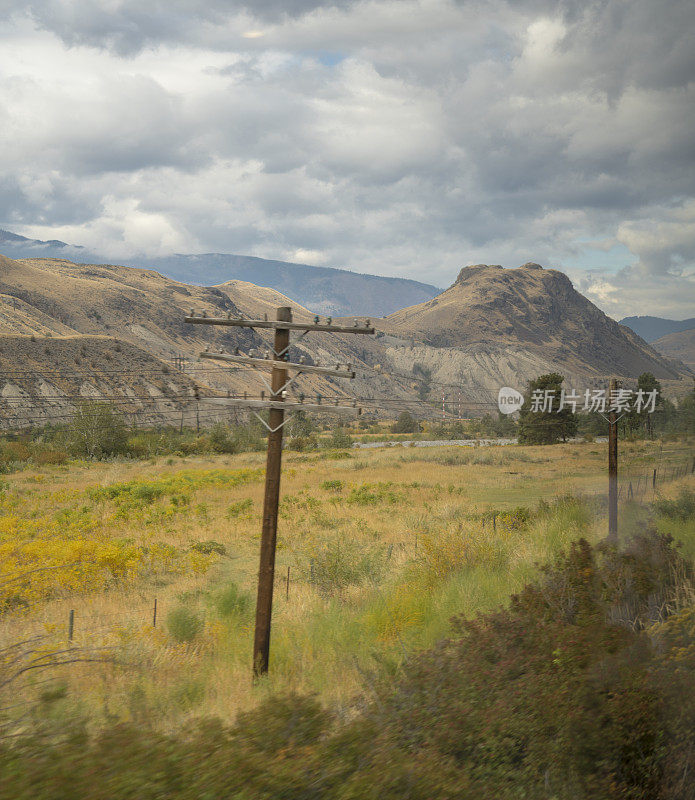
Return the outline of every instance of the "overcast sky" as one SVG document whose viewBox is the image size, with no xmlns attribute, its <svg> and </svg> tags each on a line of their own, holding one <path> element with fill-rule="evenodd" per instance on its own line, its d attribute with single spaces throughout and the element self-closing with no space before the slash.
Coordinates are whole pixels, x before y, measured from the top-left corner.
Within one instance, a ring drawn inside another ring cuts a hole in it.
<svg viewBox="0 0 695 800">
<path fill-rule="evenodd" d="M 0 227 L 34 238 L 57 238 L 120 258 L 176 252 L 231 252 L 419 279 L 442 287 L 451 284 L 460 266 L 482 262 L 516 266 L 530 260 L 566 271 L 578 287 L 610 315 L 649 314 L 679 318 L 695 315 L 695 4 L 690 0 L 489 0 L 337 0 L 260 0 L 248 4 L 227 0 L 0 0 Z"/>
</svg>

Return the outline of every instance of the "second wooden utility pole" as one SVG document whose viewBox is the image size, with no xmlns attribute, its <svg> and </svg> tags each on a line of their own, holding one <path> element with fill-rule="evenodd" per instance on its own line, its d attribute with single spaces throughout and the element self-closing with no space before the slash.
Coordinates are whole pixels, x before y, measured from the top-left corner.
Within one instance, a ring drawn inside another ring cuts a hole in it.
<svg viewBox="0 0 695 800">
<path fill-rule="evenodd" d="M 271 407 L 269 411 L 269 433 L 267 443 L 267 459 L 257 598 L 255 631 L 253 657 L 254 661 L 254 675 L 259 676 L 268 671 L 274 581 L 278 510 L 280 486 L 284 414 L 284 408 Z M 271 375 L 272 402 L 282 401 L 284 388 L 287 381 L 287 371 L 274 365 Z M 274 352 L 278 361 L 286 361 L 290 329 L 277 327 L 274 336 Z M 287 307 L 277 308 L 277 321 L 282 322 L 292 322 L 291 308 Z"/>
<path fill-rule="evenodd" d="M 609 486 L 608 501 L 608 541 L 613 544 L 618 544 L 618 425 L 617 412 L 612 406 L 614 397 L 619 384 L 615 378 L 611 378 L 609 385 L 609 408 L 608 421 L 609 425 L 608 442 L 608 482 Z"/>
</svg>

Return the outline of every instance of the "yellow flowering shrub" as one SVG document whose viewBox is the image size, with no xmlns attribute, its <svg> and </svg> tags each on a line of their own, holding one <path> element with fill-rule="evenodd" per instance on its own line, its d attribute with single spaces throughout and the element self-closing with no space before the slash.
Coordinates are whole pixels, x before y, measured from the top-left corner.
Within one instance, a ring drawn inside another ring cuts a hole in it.
<svg viewBox="0 0 695 800">
<path fill-rule="evenodd" d="M 138 524 L 135 532 L 138 539 L 123 537 L 124 522 L 166 525 L 182 512 L 188 512 L 193 492 L 204 487 L 236 487 L 262 478 L 263 469 L 210 469 L 184 471 L 156 477 L 113 484 L 105 487 L 90 487 L 84 492 L 71 490 L 56 492 L 30 493 L 10 492 L 6 486 L 0 492 L 0 610 L 28 606 L 52 597 L 98 592 L 116 585 L 128 585 L 156 574 L 183 572 L 203 573 L 217 556 L 159 541 L 153 542 L 147 528 Z M 129 535 L 135 526 L 131 524 L 127 530 Z"/>
</svg>

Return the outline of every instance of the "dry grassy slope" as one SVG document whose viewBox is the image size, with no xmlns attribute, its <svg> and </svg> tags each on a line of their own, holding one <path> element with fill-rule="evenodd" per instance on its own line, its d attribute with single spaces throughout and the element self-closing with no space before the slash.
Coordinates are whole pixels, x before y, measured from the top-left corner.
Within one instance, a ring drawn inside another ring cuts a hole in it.
<svg viewBox="0 0 695 800">
<path fill-rule="evenodd" d="M 32 308 L 36 324 L 35 333 L 42 333 L 41 327 L 53 325 L 52 332 L 115 336 L 144 348 L 158 356 L 168 358 L 179 352 L 195 354 L 207 343 L 226 346 L 250 346 L 259 341 L 252 332 L 241 330 L 190 326 L 184 322 L 184 316 L 191 308 L 211 314 L 234 313 L 238 310 L 227 294 L 217 289 L 184 285 L 166 278 L 153 271 L 110 265 L 83 265 L 55 259 L 29 259 L 14 261 L 0 256 L 0 293 L 23 301 L 25 318 Z M 18 332 L 0 316 L 0 332 Z"/>
<path fill-rule="evenodd" d="M 269 319 L 275 319 L 277 307 L 285 306 L 291 307 L 294 321 L 308 322 L 314 319 L 313 313 L 285 295 L 272 288 L 259 286 L 249 282 L 238 280 L 232 280 L 221 284 L 216 287 L 230 296 L 239 310 L 247 317 L 261 319 L 266 313 Z"/>
<path fill-rule="evenodd" d="M 695 367 L 695 328 L 667 335 L 653 342 L 652 346 L 666 357 L 680 361 L 694 369 Z"/>
<path fill-rule="evenodd" d="M 160 422 L 190 407 L 195 385 L 191 378 L 173 369 L 141 348 L 106 337 L 85 335 L 40 337 L 0 335 L 0 427 L 15 427 L 22 422 L 65 421 L 81 398 L 114 401 L 123 412 L 133 414 L 138 421 Z"/>
<path fill-rule="evenodd" d="M 291 305 L 296 320 L 313 320 L 313 314 L 277 292 L 240 281 L 209 288 L 185 285 L 168 279 L 153 271 L 108 265 L 83 265 L 55 259 L 38 259 L 15 261 L 0 256 L 0 334 L 71 335 L 108 335 L 146 350 L 154 357 L 168 360 L 180 352 L 190 359 L 185 371 L 199 384 L 221 391 L 259 393 L 263 386 L 256 373 L 247 369 L 234 369 L 209 360 L 197 360 L 203 348 L 231 350 L 235 348 L 264 350 L 271 343 L 271 334 L 230 327 L 195 326 L 184 323 L 184 317 L 191 309 L 217 316 L 231 313 L 258 318 L 266 313 L 272 318 L 278 305 Z M 293 350 L 293 357 L 304 355 L 309 363 L 360 362 L 360 351 L 348 337 L 344 343 L 329 335 L 311 334 Z M 353 396 L 350 382 L 303 375 L 295 384 L 298 390 L 312 394 Z M 79 371 L 69 355 L 56 351 L 53 364 Z"/>
<path fill-rule="evenodd" d="M 569 278 L 561 272 L 542 269 L 538 264 L 528 264 L 518 269 L 504 269 L 498 266 L 478 265 L 462 269 L 455 283 L 440 295 L 428 302 L 398 311 L 377 323 L 383 330 L 430 346 L 462 349 L 483 368 L 514 366 L 517 361 L 528 361 L 534 371 L 542 364 L 554 366 L 564 372 L 596 375 L 613 374 L 629 377 L 648 370 L 661 378 L 678 379 L 679 368 L 661 356 L 629 329 L 612 320 L 574 289 Z"/>
</svg>

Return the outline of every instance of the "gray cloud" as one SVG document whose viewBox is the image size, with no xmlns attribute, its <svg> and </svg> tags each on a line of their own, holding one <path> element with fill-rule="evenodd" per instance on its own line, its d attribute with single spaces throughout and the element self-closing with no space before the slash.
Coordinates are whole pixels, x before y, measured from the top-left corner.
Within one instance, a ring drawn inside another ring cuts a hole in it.
<svg viewBox="0 0 695 800">
<path fill-rule="evenodd" d="M 0 12 L 6 19 L 27 14 L 39 28 L 52 32 L 69 46 L 86 45 L 107 48 L 122 56 L 132 55 L 151 43 L 192 41 L 205 39 L 215 28 L 223 28 L 236 18 L 254 19 L 266 23 L 274 23 L 304 15 L 320 8 L 345 8 L 353 4 L 353 0 L 256 0 L 246 2 L 230 0 L 208 0 L 203 3 L 192 0 L 125 0 L 112 4 L 106 4 L 97 0 L 37 0 L 20 4 L 10 0 L 0 5 Z"/>
</svg>

